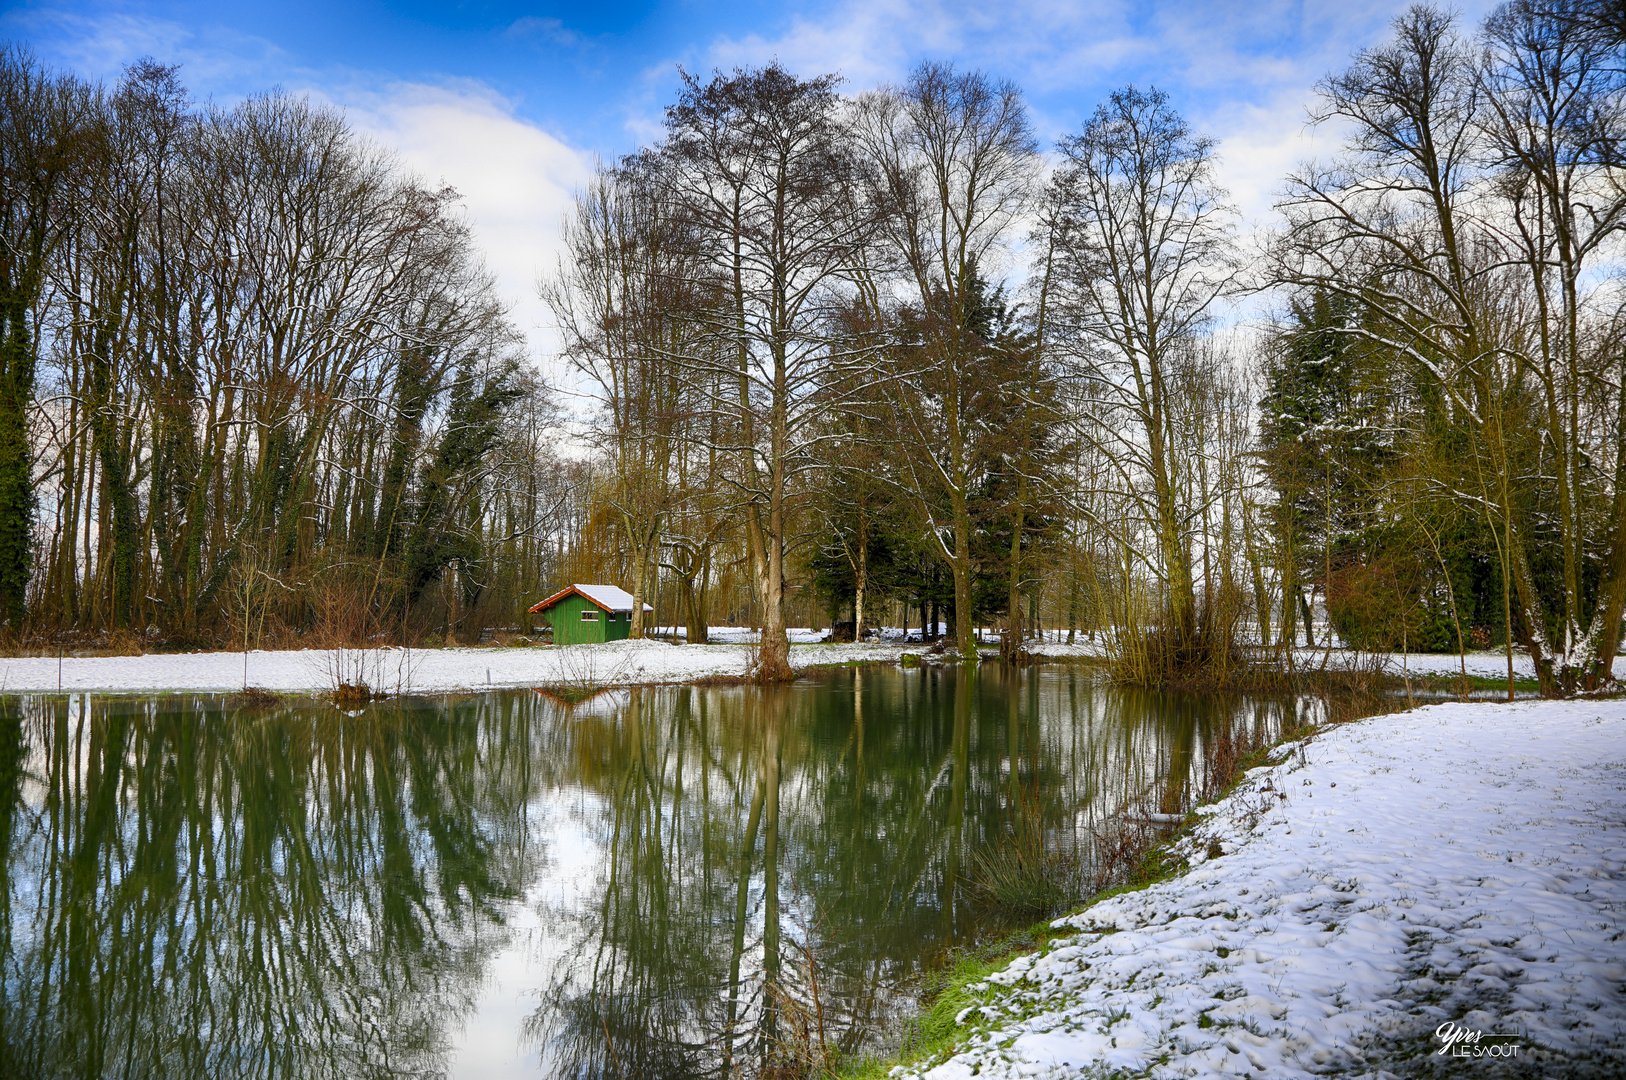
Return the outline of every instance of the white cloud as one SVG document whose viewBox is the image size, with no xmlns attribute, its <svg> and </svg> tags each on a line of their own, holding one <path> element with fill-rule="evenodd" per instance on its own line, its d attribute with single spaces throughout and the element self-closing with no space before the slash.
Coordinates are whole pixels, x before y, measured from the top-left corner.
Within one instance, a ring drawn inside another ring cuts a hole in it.
<svg viewBox="0 0 1626 1080">
<path fill-rule="evenodd" d="M 44 6 L 0 12 L 0 35 L 36 42 L 41 58 L 83 76 L 116 81 L 126 66 L 147 55 L 166 63 L 181 65 L 183 82 L 193 87 L 236 87 L 248 80 L 262 88 L 287 71 L 291 60 L 277 45 L 261 37 L 241 33 L 218 25 L 190 27 L 175 21 L 126 12 L 89 16 L 70 8 Z"/>
<path fill-rule="evenodd" d="M 1328 132 L 1306 125 L 1308 94 L 1284 91 L 1265 104 L 1237 104 L 1204 116 L 1199 126 L 1219 140 L 1220 180 L 1228 191 L 1244 222 L 1252 226 L 1266 224 L 1273 216 L 1273 206 L 1287 176 L 1297 164 L 1310 157 L 1325 156 L 1335 148 Z"/>
<path fill-rule="evenodd" d="M 1410 0 L 1355 4 L 1342 0 L 1262 0 L 1245 6 L 1226 0 L 1020 0 L 996 6 L 961 0 L 834 0 L 821 11 L 791 16 L 777 33 L 742 32 L 705 41 L 675 40 L 666 60 L 629 69 L 621 98 L 626 136 L 645 143 L 661 136 L 660 108 L 673 92 L 673 61 L 680 59 L 698 74 L 778 60 L 803 76 L 840 70 L 849 92 L 903 79 L 917 60 L 936 57 L 1012 79 L 1028 92 L 1037 130 L 1046 141 L 1076 128 L 1107 90 L 1126 82 L 1153 83 L 1169 91 L 1197 128 L 1220 139 L 1221 179 L 1250 224 L 1267 223 L 1284 175 L 1303 158 L 1330 153 L 1336 132 L 1311 132 L 1303 125 L 1316 80 L 1383 35 L 1385 26 Z M 555 344 L 535 288 L 537 276 L 552 269 L 559 250 L 560 221 L 591 167 L 591 156 L 521 117 L 519 105 L 478 80 L 392 81 L 377 73 L 301 67 L 274 43 L 213 25 L 192 26 L 125 12 L 96 16 L 47 0 L 43 4 L 0 13 L 0 30 L 49 42 L 47 59 L 107 78 L 142 53 L 184 63 L 182 79 L 221 100 L 280 82 L 344 107 L 354 124 L 394 150 L 430 182 L 445 181 L 461 191 L 472 226 L 533 353 L 550 354 Z M 603 44 L 552 18 L 524 17 L 507 27 L 506 37 L 579 52 Z M 1472 27 L 1494 0 L 1464 0 L 1464 26 Z M 623 139 L 603 139 L 607 151 Z"/>
<path fill-rule="evenodd" d="M 592 159 L 551 134 L 516 116 L 514 104 L 478 82 L 463 81 L 444 84 L 394 83 L 377 92 L 356 92 L 330 99 L 343 106 L 352 123 L 395 151 L 407 165 L 431 182 L 447 182 L 461 193 L 473 231 L 517 324 L 530 340 L 532 354 L 555 352 L 547 312 L 537 297 L 537 279 L 554 268 L 560 248 L 560 227 L 575 191 L 587 181 Z"/>
<path fill-rule="evenodd" d="M 917 23 L 909 33 L 899 32 L 905 23 L 921 15 L 914 0 L 880 0 L 876 2 L 844 4 L 825 21 L 794 17 L 789 30 L 775 39 L 751 33 L 738 39 L 721 38 L 713 42 L 707 52 L 707 65 L 729 71 L 733 67 L 761 66 L 776 60 L 788 69 L 805 77 L 839 71 L 848 81 L 847 90 L 861 89 L 902 76 L 921 31 L 935 39 L 936 48 L 951 52 L 957 49 L 955 21 L 945 15 L 927 23 Z"/>
</svg>

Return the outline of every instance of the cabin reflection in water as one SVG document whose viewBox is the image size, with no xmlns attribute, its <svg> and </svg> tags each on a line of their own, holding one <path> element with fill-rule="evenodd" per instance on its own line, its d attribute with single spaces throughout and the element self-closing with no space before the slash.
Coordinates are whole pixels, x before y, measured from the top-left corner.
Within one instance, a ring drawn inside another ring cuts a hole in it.
<svg viewBox="0 0 1626 1080">
<path fill-rule="evenodd" d="M 985 878 L 1000 852 L 1037 850 L 1089 869 L 1096 839 L 1126 806 L 1178 813 L 1202 782 L 1204 753 L 1237 726 L 1273 730 L 1312 703 L 1184 698 L 1105 688 L 1084 668 L 989 668 L 862 669 L 825 673 L 782 688 L 635 688 L 573 708 L 531 692 L 378 703 L 353 716 L 302 698 L 252 710 L 209 696 L 0 698 L 0 821 L 8 851 L 0 935 L 0 1076 L 242 1077 L 523 1076 L 755 1076 L 769 1068 L 887 1049 L 912 1011 L 911 980 L 952 946 L 1036 917 L 995 904 Z"/>
</svg>

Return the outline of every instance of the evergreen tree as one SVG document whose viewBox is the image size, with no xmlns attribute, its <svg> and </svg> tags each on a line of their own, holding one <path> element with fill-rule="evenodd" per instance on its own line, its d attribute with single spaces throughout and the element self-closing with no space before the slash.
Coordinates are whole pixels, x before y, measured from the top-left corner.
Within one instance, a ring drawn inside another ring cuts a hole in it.
<svg viewBox="0 0 1626 1080">
<path fill-rule="evenodd" d="M 68 224 L 60 202 L 82 163 L 84 138 L 92 109 L 90 90 L 74 79 L 45 71 L 28 52 L 9 46 L 0 49 L 0 624 L 21 630 L 33 563 L 35 498 L 33 483 L 34 456 L 28 433 L 29 414 L 33 406 L 40 337 L 34 319 L 48 263 Z"/>
</svg>

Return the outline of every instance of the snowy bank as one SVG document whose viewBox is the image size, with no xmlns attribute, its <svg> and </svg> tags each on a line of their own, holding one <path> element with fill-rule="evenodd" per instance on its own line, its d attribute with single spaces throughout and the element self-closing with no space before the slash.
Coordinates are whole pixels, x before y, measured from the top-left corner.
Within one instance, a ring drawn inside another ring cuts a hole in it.
<svg viewBox="0 0 1626 1080">
<path fill-rule="evenodd" d="M 0 659 L 0 693 L 65 690 L 78 692 L 239 691 L 246 685 L 278 692 L 329 691 L 340 681 L 359 682 L 386 693 L 426 693 L 578 683 L 614 684 L 682 682 L 700 678 L 745 676 L 751 667 L 754 632 L 721 628 L 723 643 L 690 646 L 645 639 L 565 647 L 250 651 L 246 663 L 242 651 L 114 657 L 36 657 Z M 921 655 L 922 645 L 895 643 L 813 644 L 820 635 L 805 631 L 792 631 L 791 664 L 797 669 L 857 662 L 897 662 L 906 654 Z M 1052 658 L 1086 658 L 1097 655 L 1093 646 L 1050 643 L 1035 649 Z"/>
<path fill-rule="evenodd" d="M 142 692 L 180 690 L 232 692 L 248 685 L 279 692 L 323 691 L 340 681 L 363 681 L 376 690 L 392 693 L 426 693 L 585 682 L 601 684 L 679 682 L 703 677 L 744 675 L 749 668 L 752 650 L 744 644 L 681 646 L 650 640 L 625 641 L 564 647 L 253 651 L 248 654 L 246 676 L 243 652 L 156 654 L 127 657 L 68 657 L 60 661 L 61 689 L 76 691 Z M 53 691 L 58 687 L 59 659 L 49 657 L 0 660 L 0 692 Z M 902 650 L 886 645 L 792 645 L 791 658 L 794 667 L 876 660 L 897 661 Z"/>
<path fill-rule="evenodd" d="M 1279 751 L 1278 764 L 1251 771 L 1231 797 L 1205 810 L 1194 834 L 1179 845 L 1193 869 L 1173 880 L 1104 901 L 1053 925 L 1079 930 L 974 987 L 985 1001 L 962 1012 L 958 1055 L 893 1073 L 927 1077 L 1194 1076 L 1626 1076 L 1626 701 L 1442 705 L 1352 723 Z"/>
<path fill-rule="evenodd" d="M 1505 679 L 1508 668 L 1506 654 L 1501 651 L 1473 651 L 1460 656 L 1456 653 L 1423 654 L 1386 653 L 1381 655 L 1386 672 L 1396 677 L 1434 675 L 1454 678 L 1465 672 L 1469 676 L 1496 680 Z M 1295 650 L 1295 661 L 1303 668 L 1312 670 L 1320 666 L 1325 658 L 1330 667 L 1361 665 L 1372 655 L 1339 649 L 1332 650 L 1299 648 Z M 1513 668 L 1516 678 L 1535 679 L 1534 665 L 1527 652 L 1514 651 Z M 1626 656 L 1617 656 L 1613 669 L 1617 677 L 1626 677 Z"/>
<path fill-rule="evenodd" d="M 337 681 L 362 682 L 387 693 L 424 693 L 537 686 L 563 682 L 630 683 L 685 682 L 696 678 L 745 676 L 751 666 L 755 630 L 723 627 L 712 629 L 713 644 L 689 646 L 648 639 L 566 647 L 251 651 L 245 668 L 243 652 L 164 654 L 124 657 L 62 657 L 0 658 L 0 693 L 50 691 L 61 690 L 81 692 L 236 691 L 247 685 L 283 693 L 331 690 Z M 892 662 L 930 650 L 896 630 L 882 631 L 879 640 L 853 644 L 823 644 L 823 631 L 790 630 L 792 666 L 798 669 L 856 662 Z M 1053 660 L 1097 659 L 1106 655 L 1102 645 L 1079 635 L 1075 644 L 1066 644 L 1064 631 L 1025 645 L 1030 654 Z M 1457 655 L 1389 655 L 1384 660 L 1389 673 L 1456 675 L 1460 667 Z M 1366 664 L 1371 657 L 1339 650 L 1298 650 L 1297 662 L 1306 669 Z M 1467 655 L 1468 674 L 1499 679 L 1506 671 L 1502 654 L 1476 653 Z M 1534 677 L 1528 657 L 1516 657 L 1516 671 L 1523 677 Z M 1616 674 L 1626 676 L 1626 656 L 1616 661 Z M 996 645 L 982 648 L 983 657 L 997 656 Z"/>
</svg>

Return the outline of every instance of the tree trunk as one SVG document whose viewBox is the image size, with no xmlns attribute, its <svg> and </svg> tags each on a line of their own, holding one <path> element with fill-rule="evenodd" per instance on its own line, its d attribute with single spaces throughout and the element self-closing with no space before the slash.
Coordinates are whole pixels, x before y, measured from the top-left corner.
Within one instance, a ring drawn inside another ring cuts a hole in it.
<svg viewBox="0 0 1626 1080">
<path fill-rule="evenodd" d="M 33 400 L 35 376 L 35 347 L 27 324 L 28 302 L 19 283 L 0 279 L 0 371 L 0 620 L 8 622 L 14 633 L 21 630 L 25 613 L 27 585 L 31 574 L 35 498 L 32 481 L 33 457 L 27 431 L 27 416 Z"/>
<path fill-rule="evenodd" d="M 978 667 L 961 664 L 956 673 L 954 691 L 954 724 L 952 740 L 952 766 L 949 813 L 946 834 L 946 856 L 941 905 L 946 915 L 948 940 L 953 941 L 958 939 L 958 878 L 964 842 L 964 821 L 969 771 L 970 705 L 978 676 Z"/>
<path fill-rule="evenodd" d="M 771 450 L 768 519 L 763 538 L 766 544 L 759 583 L 763 607 L 762 625 L 756 677 L 763 682 L 783 682 L 795 678 L 789 663 L 789 647 L 784 608 L 784 577 L 786 470 L 788 392 L 785 388 L 785 360 L 780 349 L 776 349 L 774 405 L 771 422 Z"/>
<path fill-rule="evenodd" d="M 858 535 L 856 558 L 854 565 L 855 577 L 854 629 L 854 642 L 862 641 L 865 612 L 864 606 L 867 581 L 867 531 L 861 516 Z"/>
<path fill-rule="evenodd" d="M 629 513 L 623 518 L 631 536 L 635 537 L 633 548 L 635 561 L 633 600 L 629 636 L 635 640 L 644 637 L 645 621 L 644 605 L 646 596 L 650 590 L 649 573 L 653 556 L 653 550 L 658 542 L 658 522 L 651 522 L 648 529 L 633 533 L 638 522 Z"/>
<path fill-rule="evenodd" d="M 962 659 L 975 660 L 978 654 L 973 629 L 971 555 L 971 526 L 965 494 L 957 489 L 953 494 L 955 551 L 951 566 L 955 593 L 955 635 L 956 647 Z"/>
<path fill-rule="evenodd" d="M 1018 484 L 1017 502 L 1012 515 L 1012 537 L 1009 556 L 1009 572 L 1007 598 L 1007 615 L 1005 636 L 1001 646 L 1002 659 L 1012 661 L 1020 650 L 1023 638 L 1021 616 L 1021 542 L 1024 523 L 1024 507 L 1026 496 L 1026 481 L 1025 476 Z"/>
<path fill-rule="evenodd" d="M 1617 443 L 1614 483 L 1614 494 L 1610 517 L 1609 551 L 1603 585 L 1600 590 L 1591 633 L 1598 643 L 1596 660 L 1584 679 L 1586 690 L 1596 690 L 1610 681 L 1622 633 L 1622 623 L 1626 610 L 1626 438 Z M 1626 383 L 1622 382 L 1617 408 L 1617 431 L 1626 431 Z M 1626 380 L 1626 361 L 1622 362 L 1620 374 Z"/>
<path fill-rule="evenodd" d="M 739 850 L 732 947 L 730 955 L 729 976 L 729 993 L 723 1042 L 724 1065 L 723 1076 L 734 1075 L 730 1069 L 735 1040 L 735 1028 L 738 1022 L 741 959 L 743 955 L 748 911 L 749 889 L 754 850 L 765 800 L 766 786 L 764 772 L 759 768 L 755 790 L 750 806 L 747 826 Z"/>
<path fill-rule="evenodd" d="M 110 519 L 112 539 L 111 563 L 112 593 L 111 624 L 113 628 L 127 628 L 132 625 L 137 529 L 135 501 L 130 487 L 127 458 L 123 451 L 122 438 L 112 415 L 115 406 L 111 374 L 105 361 L 93 357 L 93 390 L 96 402 L 93 418 L 93 437 L 102 471 L 105 494 L 111 511 Z"/>
<path fill-rule="evenodd" d="M 757 677 L 761 681 L 770 682 L 788 681 L 794 677 L 788 658 L 788 637 L 784 617 L 783 592 L 783 554 L 777 535 L 770 535 L 770 548 L 762 562 L 764 572 L 759 576 L 758 583 L 762 602 Z"/>
</svg>

